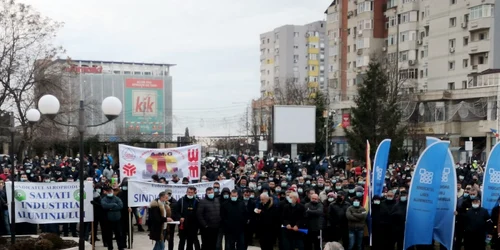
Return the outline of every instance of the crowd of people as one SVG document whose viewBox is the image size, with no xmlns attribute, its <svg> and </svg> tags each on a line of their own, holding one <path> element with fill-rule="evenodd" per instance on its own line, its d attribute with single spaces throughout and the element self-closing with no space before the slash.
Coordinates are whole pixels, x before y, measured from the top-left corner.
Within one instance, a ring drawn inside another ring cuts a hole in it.
<svg viewBox="0 0 500 250">
<path fill-rule="evenodd" d="M 363 164 L 357 164 L 353 161 L 345 161 L 341 158 L 337 161 L 311 159 L 305 162 L 288 160 L 260 159 L 240 155 L 223 159 L 219 159 L 203 162 L 201 182 L 213 181 L 213 185 L 205 190 L 205 197 L 198 197 L 196 189 L 187 178 L 180 179 L 176 176 L 169 180 L 153 175 L 153 182 L 186 184 L 186 195 L 176 201 L 172 196 L 172 190 L 165 190 L 150 205 L 147 212 L 148 218 L 146 223 L 149 237 L 155 242 L 154 250 L 173 250 L 175 232 L 179 235 L 179 250 L 222 250 L 245 250 L 248 246 L 257 245 L 266 250 L 277 248 L 281 250 L 320 250 L 325 246 L 331 250 L 344 248 L 360 250 L 369 245 L 371 232 L 371 249 L 403 249 L 409 186 L 412 180 L 414 166 L 410 164 L 389 164 L 386 174 L 383 195 L 373 197 L 370 211 L 366 211 L 363 196 L 367 172 Z M 113 250 L 113 237 L 119 250 L 124 249 L 129 241 L 133 240 L 130 227 L 130 211 L 134 216 L 136 222 L 140 222 L 138 208 L 128 208 L 128 182 L 126 178 L 120 179 L 117 163 L 108 155 L 101 155 L 94 160 L 89 156 L 83 159 L 86 163 L 85 178 L 94 183 L 94 233 L 100 226 L 103 245 Z M 481 183 L 484 165 L 474 162 L 470 164 L 456 164 L 456 170 L 458 179 L 457 188 L 458 199 L 456 212 L 455 237 L 454 249 L 478 250 L 485 249 L 487 235 L 495 235 L 492 240 L 493 248 L 498 247 L 500 234 L 497 230 L 499 209 L 493 209 L 492 217 L 481 205 Z M 0 233 L 10 234 L 4 183 L 15 177 L 16 181 L 37 182 L 48 182 L 77 181 L 79 156 L 73 159 L 56 157 L 51 160 L 35 158 L 23 161 L 12 174 L 9 159 L 4 159 L 0 176 L 0 213 Z M 76 223 L 34 225 L 20 222 L 16 227 L 16 234 L 32 234 L 40 231 L 77 236 Z M 236 185 L 233 190 L 221 186 L 219 181 L 233 179 Z M 88 240 L 100 241 L 99 236 L 90 239 L 90 222 L 84 236 Z M 420 249 L 433 249 L 434 245 L 416 247 Z M 138 231 L 145 231 L 141 223 L 137 223 Z M 197 238 L 201 234 L 201 243 Z"/>
</svg>

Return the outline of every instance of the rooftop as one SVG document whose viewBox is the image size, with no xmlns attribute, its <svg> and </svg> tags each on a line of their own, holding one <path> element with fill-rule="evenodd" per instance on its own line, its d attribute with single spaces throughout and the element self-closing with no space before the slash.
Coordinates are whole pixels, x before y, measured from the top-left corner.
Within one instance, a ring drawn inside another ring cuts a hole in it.
<svg viewBox="0 0 500 250">
<path fill-rule="evenodd" d="M 85 62 L 96 63 L 100 63 L 113 64 L 111 63 L 118 64 L 138 65 L 155 66 L 166 66 L 171 67 L 176 66 L 176 64 L 160 63 L 156 63 L 136 62 L 113 61 L 93 60 L 85 60 L 75 59 L 71 59 L 71 61 L 76 62 Z M 58 59 L 55 61 L 68 61 L 65 59 Z"/>
</svg>

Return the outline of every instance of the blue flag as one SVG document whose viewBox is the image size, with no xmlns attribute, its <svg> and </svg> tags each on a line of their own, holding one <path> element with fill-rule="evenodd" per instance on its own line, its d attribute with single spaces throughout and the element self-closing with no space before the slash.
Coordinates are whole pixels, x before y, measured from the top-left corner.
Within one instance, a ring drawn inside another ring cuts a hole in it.
<svg viewBox="0 0 500 250">
<path fill-rule="evenodd" d="M 387 170 L 389 153 L 391 144 L 391 139 L 384 139 L 379 145 L 376 152 L 374 160 L 374 164 L 373 179 L 372 178 L 373 185 L 372 192 L 372 196 L 382 196 L 383 190 L 383 185 L 385 181 L 385 174 Z"/>
<path fill-rule="evenodd" d="M 496 143 L 491 151 L 487 161 L 485 172 L 483 179 L 482 201 L 481 203 L 483 208 L 487 209 L 491 216 L 491 211 L 496 205 L 500 196 L 500 143 Z"/>
<path fill-rule="evenodd" d="M 446 158 L 448 157 L 448 152 L 449 142 L 439 141 L 432 144 L 425 149 L 418 161 L 411 184 L 408 197 L 407 213 L 405 227 L 404 250 L 415 245 L 427 245 L 432 244 L 435 218 L 442 175 Z"/>
<path fill-rule="evenodd" d="M 426 137 L 426 147 L 428 147 L 432 144 L 436 142 L 441 141 L 440 139 L 433 137 Z"/>
<path fill-rule="evenodd" d="M 443 172 L 442 173 L 441 182 L 434 226 L 434 239 L 450 250 L 454 249 L 453 248 L 455 216 L 454 211 L 456 210 L 457 202 L 457 180 L 453 157 L 450 150 L 448 148 L 447 156 L 445 160 Z"/>
</svg>

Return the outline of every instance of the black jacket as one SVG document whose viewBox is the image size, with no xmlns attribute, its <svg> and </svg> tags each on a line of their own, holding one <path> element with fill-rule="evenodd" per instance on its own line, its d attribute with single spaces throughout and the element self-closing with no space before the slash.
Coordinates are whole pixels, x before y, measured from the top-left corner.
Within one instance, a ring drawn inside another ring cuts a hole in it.
<svg viewBox="0 0 500 250">
<path fill-rule="evenodd" d="M 346 214 L 347 208 L 351 206 L 348 202 L 344 201 L 342 203 L 334 202 L 330 204 L 329 209 L 329 213 L 330 225 L 334 227 L 338 227 L 342 228 L 347 229 L 347 226 L 348 222 L 346 216 Z"/>
<path fill-rule="evenodd" d="M 261 204 L 260 210 L 261 208 L 261 213 L 256 215 L 257 233 L 260 235 L 277 236 L 281 225 L 281 221 L 280 210 L 271 198 L 267 204 Z"/>
<path fill-rule="evenodd" d="M 164 236 L 163 231 L 164 226 L 167 221 L 167 218 L 171 216 L 171 212 L 169 207 L 163 204 L 159 199 L 154 199 L 150 204 L 149 214 L 150 222 L 149 226 L 150 230 L 149 237 L 151 240 L 158 241 L 164 240 Z"/>
<path fill-rule="evenodd" d="M 312 231 L 319 231 L 322 229 L 324 221 L 323 207 L 323 203 L 317 203 L 315 204 L 311 202 L 310 202 L 305 205 L 305 217 L 307 222 L 307 228 Z"/>
<path fill-rule="evenodd" d="M 390 215 L 392 210 L 396 204 L 396 201 L 392 200 L 385 200 L 381 202 L 379 209 L 379 219 L 380 225 L 382 225 L 386 226 L 391 224 L 391 219 Z"/>
<path fill-rule="evenodd" d="M 197 217 L 200 228 L 204 228 L 217 229 L 221 226 L 221 209 L 220 202 L 218 198 L 209 199 L 205 198 L 199 202 L 197 213 Z"/>
<path fill-rule="evenodd" d="M 197 211 L 199 204 L 199 202 L 196 197 L 189 199 L 186 195 L 180 199 L 175 205 L 175 212 L 173 218 L 177 221 L 184 217 L 184 221 L 180 227 L 182 226 L 183 230 L 196 231 L 198 230 L 197 215 Z"/>
<path fill-rule="evenodd" d="M 221 209 L 222 225 L 225 233 L 233 234 L 236 235 L 243 232 L 244 228 L 248 221 L 248 217 L 247 210 L 243 202 L 239 200 L 235 201 L 230 201 L 223 204 Z"/>
<path fill-rule="evenodd" d="M 393 227 L 392 228 L 394 232 L 400 232 L 398 233 L 404 232 L 405 228 L 406 215 L 407 209 L 407 201 L 403 202 L 399 201 L 401 202 L 396 203 L 391 211 L 390 215 L 391 221 Z"/>
<path fill-rule="evenodd" d="M 285 226 L 289 225 L 292 227 L 296 226 L 302 229 L 306 228 L 305 211 L 305 207 L 303 204 L 297 203 L 293 205 L 289 203 L 284 206 L 283 211 L 283 225 Z"/>
<path fill-rule="evenodd" d="M 484 234 L 491 234 L 493 230 L 492 229 L 492 220 L 491 220 L 487 210 L 481 207 L 475 209 L 472 208 L 466 211 L 465 218 L 465 234 L 477 234 L 479 233 Z"/>
</svg>

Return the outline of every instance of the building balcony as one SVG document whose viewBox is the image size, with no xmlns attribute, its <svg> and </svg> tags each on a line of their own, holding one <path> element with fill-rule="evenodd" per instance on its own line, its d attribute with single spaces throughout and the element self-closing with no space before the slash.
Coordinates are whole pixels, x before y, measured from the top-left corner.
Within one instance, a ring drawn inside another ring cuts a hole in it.
<svg viewBox="0 0 500 250">
<path fill-rule="evenodd" d="M 307 42 L 310 43 L 318 43 L 320 40 L 320 38 L 316 36 L 311 36 L 307 38 Z"/>
<path fill-rule="evenodd" d="M 409 11 L 416 10 L 418 11 L 419 9 L 420 1 L 414 1 L 403 4 L 399 4 L 398 7 L 398 13 L 408 12 Z"/>
<path fill-rule="evenodd" d="M 488 52 L 490 51 L 491 44 L 489 39 L 484 39 L 486 40 L 482 40 L 471 42 L 468 44 L 469 54 L 474 54 Z"/>
<path fill-rule="evenodd" d="M 418 30 L 418 23 L 420 22 L 407 22 L 409 23 L 405 23 L 399 24 L 399 32 L 411 31 Z"/>
<path fill-rule="evenodd" d="M 319 54 L 319 48 L 308 48 L 308 54 Z"/>
<path fill-rule="evenodd" d="M 319 65 L 319 61 L 317 60 L 308 60 L 308 65 L 318 66 Z"/>
<path fill-rule="evenodd" d="M 488 29 L 493 25 L 493 21 L 492 23 L 493 18 L 491 17 L 484 17 L 486 18 L 481 18 L 473 20 L 470 20 L 468 24 L 468 28 L 469 32 L 473 32 L 474 31 L 484 29 Z"/>
<path fill-rule="evenodd" d="M 315 71 L 308 71 L 308 76 L 314 76 L 312 77 L 317 76 L 315 77 L 319 76 L 319 71 L 317 70 Z"/>
<path fill-rule="evenodd" d="M 476 65 L 471 65 L 471 73 L 480 73 L 488 69 L 489 69 L 488 64 L 478 64 Z"/>
<path fill-rule="evenodd" d="M 407 41 L 399 43 L 399 51 L 417 50 L 418 45 L 418 41 L 416 40 L 411 40 Z"/>
<path fill-rule="evenodd" d="M 307 88 L 318 88 L 319 85 L 318 82 L 309 82 L 307 86 L 309 87 Z"/>
</svg>

